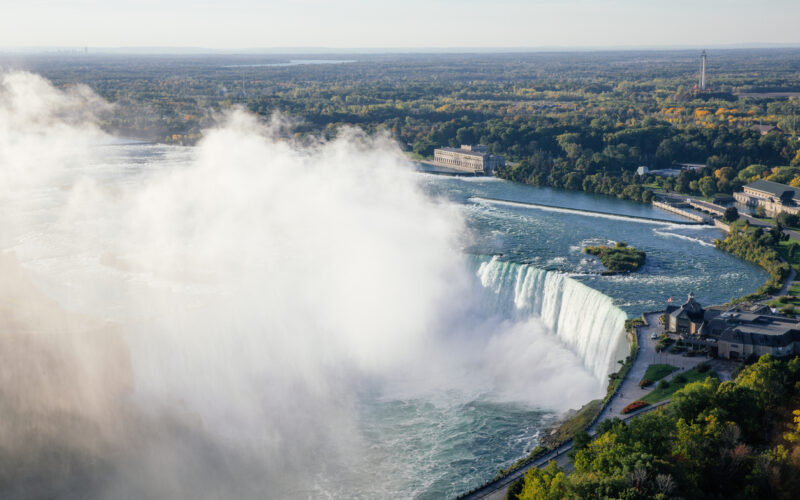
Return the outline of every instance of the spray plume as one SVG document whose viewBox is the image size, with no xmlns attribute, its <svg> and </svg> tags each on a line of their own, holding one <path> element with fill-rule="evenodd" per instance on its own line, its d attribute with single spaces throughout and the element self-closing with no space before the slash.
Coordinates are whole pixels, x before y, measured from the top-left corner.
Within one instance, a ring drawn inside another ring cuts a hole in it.
<svg viewBox="0 0 800 500">
<path fill-rule="evenodd" d="M 8 362 L 0 363 L 0 444 L 7 466 L 0 470 L 0 491 L 28 498 L 228 498 L 311 497 L 330 492 L 331 483 L 362 484 L 393 471 L 390 464 L 375 468 L 360 428 L 358 407 L 363 393 L 378 392 L 382 398 L 421 398 L 437 402 L 456 393 L 461 402 L 487 397 L 562 410 L 600 393 L 605 371 L 590 368 L 537 317 L 493 313 L 486 305 L 488 290 L 460 249 L 469 243 L 466 224 L 457 206 L 426 196 L 395 144 L 385 136 L 369 137 L 356 130 L 343 130 L 335 140 L 300 143 L 286 139 L 280 117 L 265 124 L 243 111 L 233 111 L 194 148 L 164 148 L 160 157 L 124 171 L 108 168 L 111 138 L 99 131 L 94 117 L 110 108 L 83 86 L 64 93 L 32 73 L 1 73 L 0 78 L 0 223 L 4 229 L 0 237 L 0 336 Z"/>
</svg>

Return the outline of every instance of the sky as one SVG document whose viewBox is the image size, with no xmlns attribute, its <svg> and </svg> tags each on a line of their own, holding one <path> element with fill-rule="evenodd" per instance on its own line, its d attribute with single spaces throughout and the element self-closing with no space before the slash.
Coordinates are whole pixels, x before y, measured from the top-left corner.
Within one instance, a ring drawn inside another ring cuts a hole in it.
<svg viewBox="0 0 800 500">
<path fill-rule="evenodd" d="M 0 47 L 194 47 L 218 49 L 239 49 L 301 47 L 352 48 L 444 48 L 463 47 L 508 48 L 677 47 L 746 46 L 765 44 L 787 45 L 800 44 L 800 0 L 519 0 L 191 0 L 0 0 Z"/>
</svg>

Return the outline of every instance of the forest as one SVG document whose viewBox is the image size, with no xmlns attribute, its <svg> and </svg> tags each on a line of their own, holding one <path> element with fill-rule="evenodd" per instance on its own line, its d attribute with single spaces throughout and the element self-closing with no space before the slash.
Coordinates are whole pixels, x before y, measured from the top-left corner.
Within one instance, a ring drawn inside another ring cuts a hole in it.
<svg viewBox="0 0 800 500">
<path fill-rule="evenodd" d="M 601 422 L 595 439 L 577 435 L 571 460 L 574 470 L 569 476 L 553 462 L 541 469 L 533 468 L 509 490 L 507 498 L 523 500 L 552 500 L 598 498 L 613 499 L 751 499 L 756 498 L 793 499 L 800 486 L 800 403 L 797 384 L 800 380 L 800 359 L 780 360 L 764 355 L 755 363 L 744 368 L 734 380 L 722 382 L 714 378 L 688 384 L 672 396 L 670 406 L 625 423 L 617 419 Z"/>
<path fill-rule="evenodd" d="M 101 120 L 105 129 L 122 136 L 166 143 L 192 144 L 230 108 L 240 106 L 268 119 L 277 112 L 290 120 L 289 135 L 333 137 L 342 127 L 357 126 L 370 133 L 387 133 L 413 158 L 429 158 L 436 147 L 481 143 L 507 158 L 508 163 L 496 175 L 519 182 L 577 190 L 649 202 L 656 190 L 707 196 L 731 192 L 753 179 L 762 178 L 800 185 L 796 116 L 800 107 L 800 49 L 745 49 L 709 51 L 708 91 L 695 91 L 700 51 L 551 52 L 490 54 L 344 54 L 312 56 L 242 55 L 141 55 L 51 54 L 0 57 L 0 66 L 37 72 L 64 88 L 84 84 L 115 105 Z M 677 163 L 692 163 L 704 168 L 684 170 L 677 177 L 635 176 L 636 167 L 647 166 L 651 171 L 671 167 Z M 315 64 L 288 63 L 302 59 L 314 60 Z M 776 128 L 764 135 L 756 126 Z"/>
<path fill-rule="evenodd" d="M 794 167 L 799 161 L 795 140 L 799 97 L 770 97 L 765 91 L 800 92 L 800 49 L 749 50 L 710 51 L 708 70 L 709 92 L 694 92 L 700 51 L 652 51 L 474 54 L 360 54 L 328 56 L 201 55 L 37 55 L 0 57 L 0 66 L 37 72 L 64 88 L 84 83 L 116 106 L 113 113 L 105 117 L 104 127 L 123 136 L 171 143 L 191 144 L 229 108 L 239 105 L 267 118 L 277 111 L 293 119 L 292 133 L 334 135 L 341 126 L 358 126 L 369 132 L 384 131 L 394 137 L 403 150 L 428 158 L 436 146 L 482 143 L 511 162 L 500 175 L 519 181 L 622 195 L 611 185 L 628 178 L 639 165 L 662 169 L 681 162 L 705 164 L 709 169 L 673 180 L 673 189 L 728 192 L 740 182 L 740 171 L 752 165 L 770 169 L 769 175 L 792 179 L 793 169 L 772 173 L 774 167 Z M 331 64 L 280 65 L 299 58 L 329 60 Z M 772 125 L 777 130 L 763 136 L 751 126 Z"/>
</svg>

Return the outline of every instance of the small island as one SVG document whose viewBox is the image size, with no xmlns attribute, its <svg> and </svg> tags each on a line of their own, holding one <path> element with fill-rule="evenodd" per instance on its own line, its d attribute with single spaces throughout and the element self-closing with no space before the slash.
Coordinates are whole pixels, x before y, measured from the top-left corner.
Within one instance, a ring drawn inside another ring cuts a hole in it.
<svg viewBox="0 0 800 500">
<path fill-rule="evenodd" d="M 602 273 L 604 275 L 611 275 L 626 272 L 636 271 L 645 263 L 646 253 L 622 242 L 618 242 L 612 247 L 603 245 L 597 246 L 588 246 L 583 250 L 587 253 L 598 257 L 607 270 Z"/>
</svg>

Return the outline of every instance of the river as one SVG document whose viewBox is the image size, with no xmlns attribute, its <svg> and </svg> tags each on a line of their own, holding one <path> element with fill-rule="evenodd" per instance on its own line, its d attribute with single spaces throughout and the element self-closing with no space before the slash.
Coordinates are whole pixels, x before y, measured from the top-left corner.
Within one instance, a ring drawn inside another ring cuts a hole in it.
<svg viewBox="0 0 800 500">
<path fill-rule="evenodd" d="M 295 395 L 288 387 L 274 387 L 284 379 L 271 372 L 258 372 L 265 395 L 238 392 L 235 402 L 261 407 L 235 427 L 236 408 L 223 406 L 227 390 L 220 380 L 233 380 L 239 366 L 255 370 L 272 361 L 282 375 L 293 367 L 268 353 L 275 340 L 263 341 L 251 328 L 256 323 L 266 337 L 297 331 L 260 314 L 258 303 L 290 307 L 282 291 L 311 294 L 304 306 L 337 298 L 314 294 L 331 279 L 318 273 L 281 288 L 254 288 L 252 312 L 239 301 L 221 317 L 204 315 L 204 311 L 226 303 L 228 293 L 215 290 L 210 276 L 175 277 L 166 272 L 137 269 L 135 258 L 97 250 L 80 235 L 112 234 L 120 221 L 112 201 L 99 213 L 81 213 L 82 207 L 63 203 L 65 180 L 19 199 L 20 206 L 35 200 L 26 218 L 36 224 L 17 227 L 9 217 L 0 249 L 14 251 L 38 284 L 69 310 L 96 314 L 128 325 L 137 392 L 134 401 L 178 401 L 204 417 L 208 428 L 226 427 L 219 433 L 235 444 L 258 414 L 284 428 L 302 427 L 306 448 L 283 438 L 271 460 L 286 460 L 276 468 L 289 478 L 276 496 L 355 498 L 442 498 L 455 495 L 486 481 L 536 445 L 540 433 L 565 411 L 603 394 L 608 375 L 627 352 L 621 325 L 626 318 L 664 307 L 670 296 L 679 303 L 690 291 L 704 304 L 720 303 L 756 290 L 767 277 L 761 269 L 713 248 L 713 240 L 723 235 L 717 228 L 682 225 L 680 217 L 645 205 L 601 196 L 520 185 L 492 178 L 449 177 L 410 172 L 414 184 L 429 198 L 456 208 L 468 229 L 458 243 L 467 283 L 454 286 L 447 317 L 435 317 L 443 341 L 430 349 L 436 355 L 425 359 L 424 385 L 413 373 L 392 374 L 363 368 L 334 370 L 345 358 L 320 359 L 321 366 L 346 382 L 340 409 L 335 392 L 324 407 L 342 412 L 322 416 L 326 422 L 342 419 L 353 449 L 328 454 L 338 439 L 321 431 L 318 441 L 312 427 L 322 422 L 309 414 L 304 400 L 319 397 L 312 389 Z M 165 171 L 184 169 L 195 160 L 193 149 L 147 144 L 104 145 L 102 155 L 70 172 L 86 179 L 76 185 L 81 199 L 109 199 Z M 647 252 L 647 263 L 638 273 L 601 277 L 602 265 L 582 252 L 585 245 L 623 241 Z M 255 257 L 263 284 L 291 267 L 304 277 L 307 266 L 297 256 L 261 261 L 245 250 L 243 262 Z M 149 297 L 153 302 L 178 303 L 188 314 L 180 320 L 160 321 L 153 307 L 130 308 L 130 296 Z M 226 366 L 219 378 L 180 378 L 175 359 L 188 365 L 199 356 L 201 366 Z M 318 318 L 307 308 L 291 317 L 301 319 L 303 329 L 325 330 L 324 321 L 338 321 L 335 308 Z M 306 236 L 293 225 L 269 225 L 302 242 Z M 585 210 L 581 213 L 495 201 L 491 199 Z M 303 462 L 316 465 L 297 477 L 286 471 Z M 59 228 L 55 222 L 65 212 L 72 217 L 69 227 Z M 348 248 L 332 254 L 356 258 L 360 248 Z M 315 247 L 308 262 L 314 265 L 326 255 Z M 226 335 L 203 337 L 203 330 L 213 326 Z M 203 225 L 199 223 L 183 230 L 192 239 Z M 238 235 L 246 238 L 263 226 L 254 224 Z M 161 191 L 150 189 L 143 200 L 157 199 Z M 416 294 L 413 282 L 397 296 Z M 220 196 L 218 208 L 238 202 Z M 198 213 L 214 221 L 214 207 Z M 174 329 L 190 330 L 191 335 L 170 336 Z M 200 217 L 187 204 L 185 217 Z M 324 186 L 309 188 L 309 193 L 326 193 Z M 369 323 L 368 305 L 358 310 Z M 403 315 L 393 311 L 393 322 L 403 322 Z M 217 400 L 198 388 L 217 391 Z M 307 210 L 299 204 L 286 210 Z M 281 406 L 270 405 L 280 395 Z M 163 216 L 154 211 L 153 222 Z"/>
</svg>

